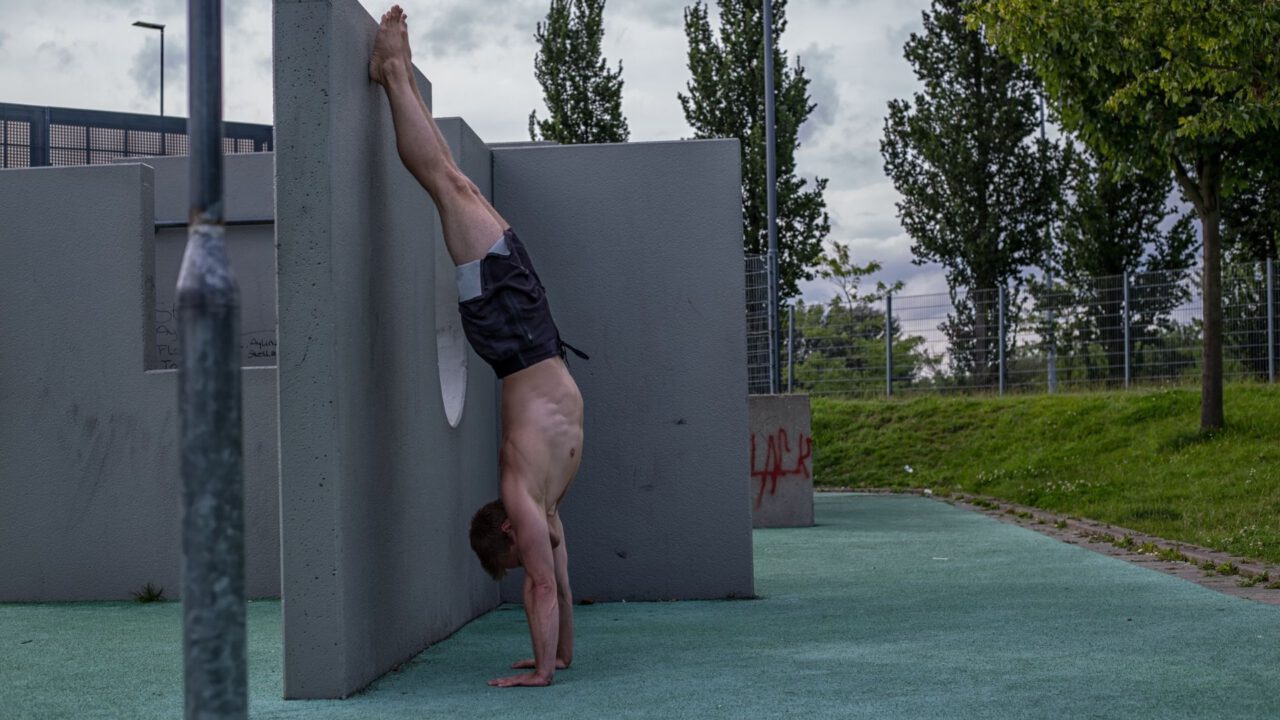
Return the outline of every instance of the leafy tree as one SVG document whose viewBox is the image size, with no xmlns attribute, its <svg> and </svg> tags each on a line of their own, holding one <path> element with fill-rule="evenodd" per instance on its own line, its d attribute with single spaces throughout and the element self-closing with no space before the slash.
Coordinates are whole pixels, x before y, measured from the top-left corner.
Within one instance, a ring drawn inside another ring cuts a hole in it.
<svg viewBox="0 0 1280 720">
<path fill-rule="evenodd" d="M 552 0 L 545 23 L 538 23 L 535 35 L 540 47 L 535 60 L 535 77 L 543 88 L 544 100 L 549 114 L 546 120 L 538 120 L 536 110 L 529 115 L 529 132 L 532 140 L 547 140 L 566 144 L 624 142 L 629 139 L 629 129 L 621 108 L 622 80 L 622 65 L 620 60 L 616 70 L 610 70 L 602 54 L 604 0 Z"/>
<path fill-rule="evenodd" d="M 976 0 L 972 20 L 996 46 L 1029 64 L 1039 74 L 1065 125 L 1117 167 L 1154 165 L 1173 172 L 1185 197 L 1192 203 L 1202 224 L 1204 303 L 1201 428 L 1207 431 L 1224 425 L 1222 398 L 1222 288 L 1221 281 L 1223 190 L 1234 182 L 1235 159 L 1249 156 L 1280 127 L 1280 5 L 1280 0 L 1152 0 L 1148 2 L 1114 2 L 1110 0 Z"/>
<path fill-rule="evenodd" d="M 1224 257 L 1231 264 L 1224 267 L 1223 290 L 1224 328 L 1229 328 L 1235 342 L 1226 348 L 1228 359 L 1233 358 L 1248 372 L 1261 379 L 1268 379 L 1270 371 L 1267 352 L 1267 260 L 1275 261 L 1280 244 L 1280 132 L 1276 132 L 1260 151 L 1235 160 L 1226 175 L 1234 181 L 1224 189 L 1222 224 Z M 1280 304 L 1271 311 L 1280 312 Z"/>
<path fill-rule="evenodd" d="M 738 138 L 741 152 L 744 246 L 748 253 L 764 253 L 768 247 L 763 12 L 759 0 L 719 0 L 719 37 L 713 34 L 707 6 L 700 0 L 684 12 L 685 30 L 689 42 L 688 64 L 691 74 L 687 94 L 678 94 L 686 119 L 698 138 Z M 807 93 L 809 81 L 798 61 L 792 69 L 779 42 L 786 28 L 786 0 L 773 1 L 775 120 L 775 161 L 777 197 L 777 235 L 780 296 L 784 298 L 798 295 L 798 280 L 814 278 L 810 266 L 818 257 L 830 228 L 823 192 L 828 180 L 816 177 L 810 189 L 806 180 L 796 176 L 795 152 L 800 145 L 798 131 L 815 107 Z"/>
<path fill-rule="evenodd" d="M 1269 258 L 1275 259 L 1280 248 L 1280 132 L 1275 132 L 1270 140 L 1262 141 L 1260 149 L 1244 157 L 1234 159 L 1226 176 L 1232 180 L 1232 186 L 1224 188 L 1223 209 L 1223 248 L 1226 257 L 1233 261 L 1243 263 L 1261 263 Z"/>
<path fill-rule="evenodd" d="M 1039 127 L 1038 82 L 1028 69 L 998 54 L 963 19 L 965 0 L 933 0 L 930 11 L 923 12 L 924 34 L 911 34 L 904 51 L 923 87 L 911 100 L 891 100 L 881 145 L 886 171 L 902 198 L 897 206 L 900 222 L 913 241 L 914 263 L 938 262 L 943 266 L 957 314 L 944 326 L 951 339 L 957 367 L 977 373 L 981 382 L 990 382 L 997 352 L 996 302 L 975 302 L 976 294 L 1012 283 L 1015 296 L 1022 268 L 1040 263 L 1046 250 L 1044 229 L 1050 218 L 1061 172 L 1057 145 L 1034 137 Z"/>
<path fill-rule="evenodd" d="M 860 286 L 867 277 L 881 270 L 881 265 L 873 261 L 861 267 L 852 261 L 847 247 L 833 242 L 818 266 L 817 274 L 835 285 L 840 291 L 828 304 L 807 305 L 799 301 L 796 311 L 796 373 L 798 386 L 816 394 L 879 394 L 884 392 L 886 319 L 882 303 L 887 294 L 901 289 L 901 282 L 890 286 L 877 282 L 875 290 L 865 294 L 860 292 Z M 894 317 L 887 329 L 893 339 L 892 346 L 895 388 L 909 386 L 920 378 L 925 368 L 935 361 L 924 349 L 924 339 L 918 336 L 904 337 L 899 321 Z"/>
<path fill-rule="evenodd" d="M 1077 309 L 1084 309 L 1085 322 L 1075 326 L 1075 332 L 1057 338 L 1080 347 L 1096 342 L 1102 345 L 1103 368 L 1113 381 L 1124 375 L 1123 275 L 1142 273 L 1147 282 L 1131 283 L 1130 299 L 1131 324 L 1142 327 L 1158 326 L 1171 310 L 1187 299 L 1185 291 L 1170 292 L 1179 287 L 1194 259 L 1197 243 L 1191 219 L 1169 203 L 1172 181 L 1168 174 L 1132 169 L 1120 175 L 1106 168 L 1094 153 L 1069 145 L 1066 155 L 1068 171 L 1064 215 L 1052 254 L 1055 273 L 1072 291 L 1068 294 L 1057 292 L 1043 295 L 1041 305 L 1069 303 Z M 1166 230 L 1161 227 L 1171 217 L 1175 222 Z"/>
</svg>

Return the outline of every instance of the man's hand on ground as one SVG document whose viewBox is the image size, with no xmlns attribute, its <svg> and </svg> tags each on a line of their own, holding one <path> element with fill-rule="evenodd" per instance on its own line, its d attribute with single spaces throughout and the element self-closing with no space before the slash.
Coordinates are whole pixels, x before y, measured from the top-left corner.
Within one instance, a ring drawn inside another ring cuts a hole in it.
<svg viewBox="0 0 1280 720">
<path fill-rule="evenodd" d="M 487 682 L 490 686 L 501 687 L 517 687 L 521 686 L 532 687 L 539 687 L 551 685 L 551 679 L 540 676 L 536 673 L 525 673 L 507 677 L 494 679 Z"/>
<path fill-rule="evenodd" d="M 517 661 L 511 665 L 511 669 L 534 669 L 536 666 L 535 660 L 531 658 Z M 569 666 L 561 659 L 557 658 L 556 663 L 556 670 L 564 670 Z"/>
</svg>

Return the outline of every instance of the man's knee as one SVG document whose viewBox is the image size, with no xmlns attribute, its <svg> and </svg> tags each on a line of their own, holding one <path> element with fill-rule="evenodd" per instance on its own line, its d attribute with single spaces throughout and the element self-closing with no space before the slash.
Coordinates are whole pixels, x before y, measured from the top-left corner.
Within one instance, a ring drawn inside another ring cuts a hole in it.
<svg viewBox="0 0 1280 720">
<path fill-rule="evenodd" d="M 440 169 L 432 178 L 432 194 L 448 202 L 466 202 L 478 197 L 483 198 L 479 190 L 471 180 L 459 169 L 452 164 Z"/>
</svg>

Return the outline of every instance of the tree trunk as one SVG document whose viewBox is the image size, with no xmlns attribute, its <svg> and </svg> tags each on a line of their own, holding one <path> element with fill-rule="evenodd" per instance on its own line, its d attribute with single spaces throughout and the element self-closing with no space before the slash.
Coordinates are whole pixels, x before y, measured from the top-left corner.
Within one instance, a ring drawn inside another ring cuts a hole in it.
<svg viewBox="0 0 1280 720">
<path fill-rule="evenodd" d="M 1223 157 L 1220 149 L 1201 154 L 1196 160 L 1196 177 L 1192 178 L 1186 167 L 1175 156 L 1174 163 L 1175 175 L 1186 195 L 1192 202 L 1201 221 L 1204 258 L 1202 283 L 1203 299 L 1203 325 L 1201 431 L 1210 431 L 1224 427 L 1223 393 L 1222 331 L 1223 327 L 1220 225 L 1221 221 L 1221 173 Z"/>
<path fill-rule="evenodd" d="M 1224 424 L 1223 389 L 1222 336 L 1223 325 L 1220 238 L 1220 212 L 1216 198 L 1207 198 L 1205 210 L 1201 215 L 1204 254 L 1203 271 L 1203 340 L 1201 430 L 1206 431 L 1222 428 Z"/>
</svg>

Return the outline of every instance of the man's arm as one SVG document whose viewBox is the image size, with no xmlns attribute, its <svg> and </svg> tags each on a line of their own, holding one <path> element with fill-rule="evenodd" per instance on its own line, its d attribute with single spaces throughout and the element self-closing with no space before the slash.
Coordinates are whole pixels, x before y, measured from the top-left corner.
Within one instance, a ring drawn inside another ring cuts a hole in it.
<svg viewBox="0 0 1280 720">
<path fill-rule="evenodd" d="M 489 684 L 501 687 L 550 684 L 554 675 L 559 623 L 554 557 L 549 535 L 546 515 L 519 485 L 517 481 L 503 479 L 503 500 L 514 530 L 518 549 L 525 572 L 523 598 L 533 646 L 535 666 L 534 672 L 492 680 Z M 514 492 L 506 492 L 509 483 L 519 488 Z"/>
<path fill-rule="evenodd" d="M 564 669 L 572 665 L 574 632 L 573 615 L 573 599 L 570 587 L 567 568 L 567 552 L 563 526 L 557 513 L 548 525 L 552 538 L 559 538 L 559 543 L 553 548 L 559 622 L 556 658 L 556 670 Z M 531 669 L 537 666 L 533 658 L 513 662 L 512 669 Z"/>
<path fill-rule="evenodd" d="M 574 624 L 573 617 L 573 600 L 567 571 L 567 545 L 562 524 L 557 513 L 553 520 L 560 540 L 559 544 L 553 551 L 559 618 L 557 657 L 560 666 L 569 667 L 573 659 Z"/>
</svg>

